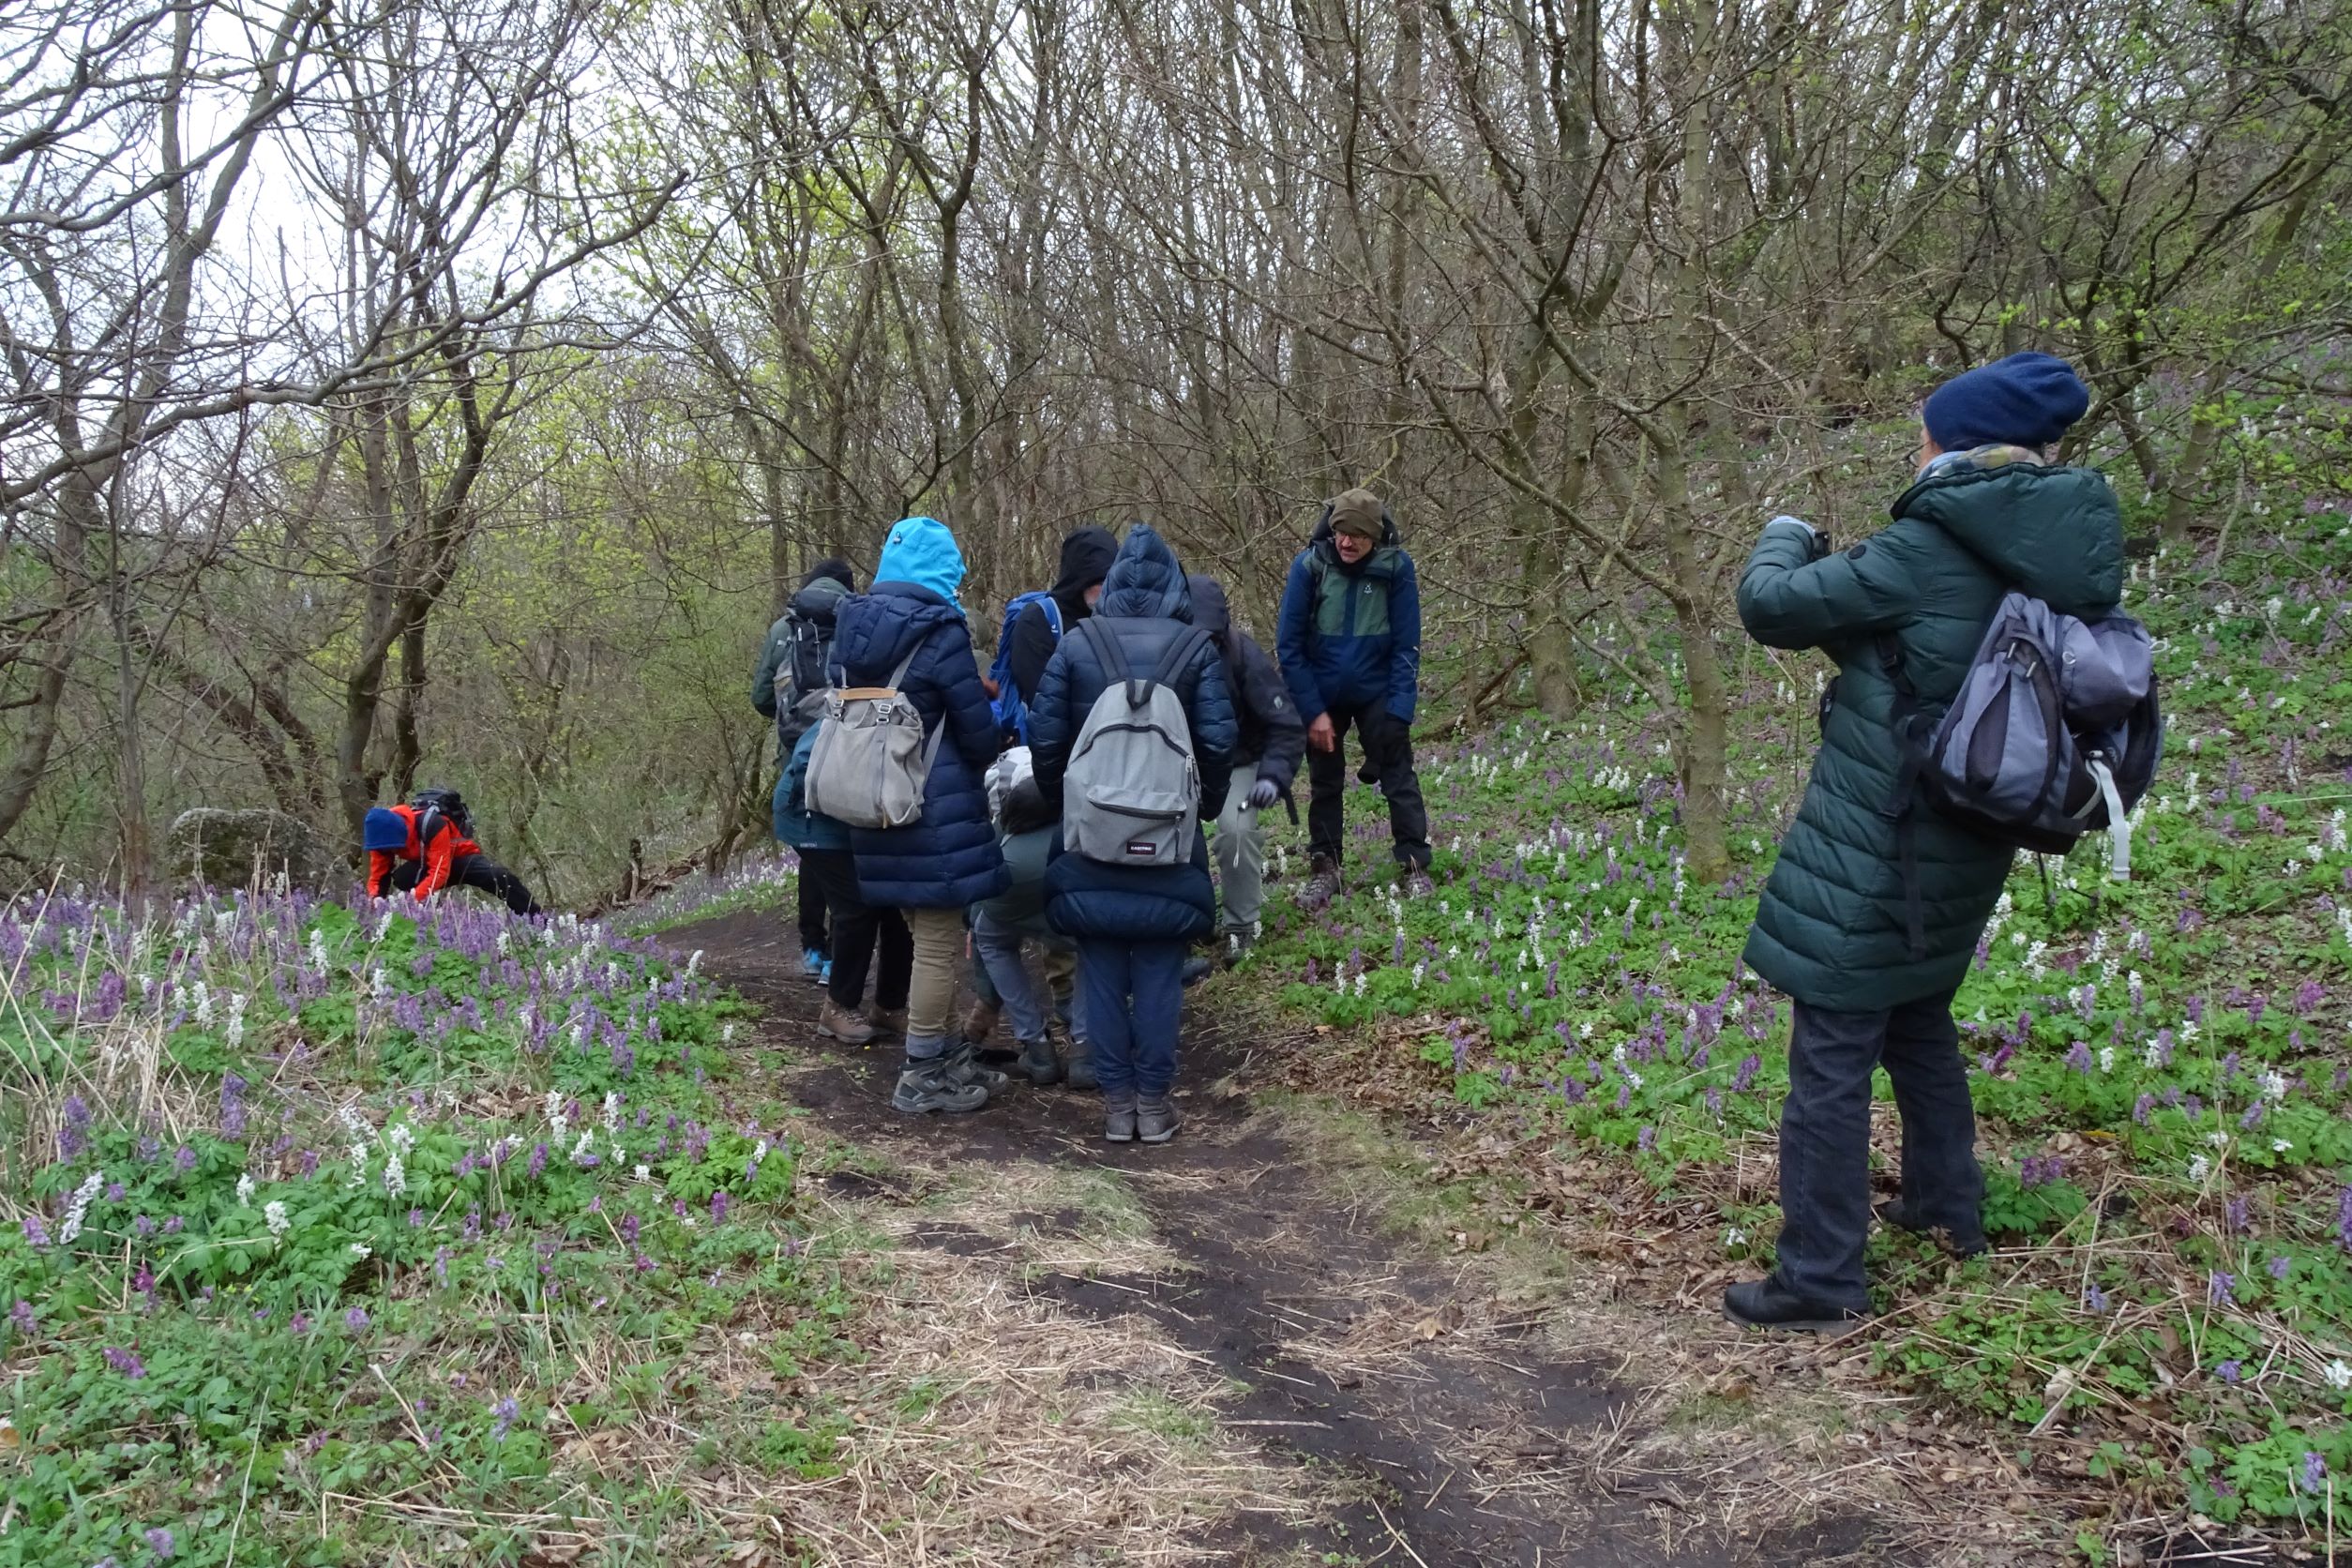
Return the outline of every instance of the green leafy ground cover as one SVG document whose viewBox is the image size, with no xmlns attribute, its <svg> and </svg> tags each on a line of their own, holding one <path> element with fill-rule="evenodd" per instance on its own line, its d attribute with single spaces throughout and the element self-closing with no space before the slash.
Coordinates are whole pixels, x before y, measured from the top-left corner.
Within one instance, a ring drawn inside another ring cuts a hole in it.
<svg viewBox="0 0 2352 1568">
<path fill-rule="evenodd" d="M 17 901 L 0 919 L 3 1169 L 0 1173 L 0 1409 L 1 1564 L 357 1563 L 408 1554 L 563 1562 L 593 1542 L 605 1561 L 659 1561 L 725 1536 L 679 1485 L 693 1464 L 718 1459 L 785 1476 L 825 1473 L 838 1424 L 795 1380 L 850 1349 L 835 1331 L 851 1310 L 831 1241 L 813 1240 L 793 1199 L 796 1151 L 775 1110 L 743 1099 L 730 1048 L 741 1005 L 643 942 L 564 917 L 543 924 L 450 900 L 416 915 L 279 897 L 190 900 L 143 922 L 108 901 L 57 895 Z M 721 1387 L 710 1346 L 756 1329 L 767 1364 L 754 1382 Z M 608 1463 L 626 1431 L 632 1463 Z"/>
<path fill-rule="evenodd" d="M 1954 1266 L 1926 1240 L 1880 1231 L 1870 1247 L 1883 1317 L 1869 1334 L 1878 1378 L 2013 1434 L 2016 1459 L 2059 1445 L 2115 1504 L 2322 1534 L 2352 1483 L 2352 547 L 2340 507 L 2301 517 L 2217 578 L 2191 561 L 2146 555 L 2133 566 L 2129 605 L 2156 633 L 2172 738 L 2158 790 L 2136 814 L 2133 881 L 2115 885 L 2090 842 L 2043 878 L 2031 856 L 2020 864 L 1957 1003 L 1983 1131 L 1995 1254 Z M 1244 972 L 1280 984 L 1284 1004 L 1354 1037 L 1393 1042 L 1386 1061 L 1444 1086 L 1462 1117 L 1525 1171 L 1603 1159 L 1664 1204 L 1720 1199 L 1714 1261 L 1728 1274 L 1770 1265 L 1778 1211 L 1731 1168 L 1764 1168 L 1785 1087 L 1788 1006 L 1739 967 L 1738 953 L 1811 753 L 1821 664 L 1750 652 L 1735 765 L 1738 868 L 1725 888 L 1696 886 L 1683 872 L 1672 766 L 1657 716 L 1619 688 L 1577 720 L 1549 727 L 1524 719 L 1425 760 L 1439 896 L 1410 904 L 1360 869 L 1385 863 L 1385 819 L 1369 791 L 1350 805 L 1358 884 L 1319 918 L 1284 914 Z"/>
</svg>

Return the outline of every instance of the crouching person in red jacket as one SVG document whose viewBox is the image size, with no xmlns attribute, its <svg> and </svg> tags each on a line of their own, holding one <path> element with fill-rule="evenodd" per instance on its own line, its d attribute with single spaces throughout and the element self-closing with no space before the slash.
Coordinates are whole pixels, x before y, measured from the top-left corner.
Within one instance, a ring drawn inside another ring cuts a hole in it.
<svg viewBox="0 0 2352 1568">
<path fill-rule="evenodd" d="M 368 854 L 367 890 L 371 897 L 384 897 L 395 892 L 411 892 L 421 901 L 452 885 L 468 885 L 502 897 L 514 913 L 532 914 L 542 912 L 526 883 L 512 871 L 485 854 L 470 835 L 470 824 L 461 804 L 445 795 L 420 795 L 415 803 L 369 809 L 363 820 L 363 842 Z"/>
</svg>

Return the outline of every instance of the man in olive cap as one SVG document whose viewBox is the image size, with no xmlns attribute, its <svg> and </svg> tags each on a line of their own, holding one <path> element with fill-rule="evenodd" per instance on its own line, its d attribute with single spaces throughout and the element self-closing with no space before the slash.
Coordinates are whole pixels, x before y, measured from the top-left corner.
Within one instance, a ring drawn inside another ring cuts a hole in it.
<svg viewBox="0 0 2352 1568">
<path fill-rule="evenodd" d="M 1306 728 L 1311 792 L 1308 819 L 1312 875 L 1303 901 L 1319 909 L 1341 886 L 1345 768 L 1339 742 L 1350 727 L 1387 801 L 1395 856 L 1411 893 L 1431 892 L 1426 815 L 1415 773 L 1410 730 L 1417 700 L 1421 617 L 1416 574 L 1389 511 L 1371 491 L 1357 487 L 1333 498 L 1289 573 L 1277 623 L 1278 659 Z"/>
</svg>

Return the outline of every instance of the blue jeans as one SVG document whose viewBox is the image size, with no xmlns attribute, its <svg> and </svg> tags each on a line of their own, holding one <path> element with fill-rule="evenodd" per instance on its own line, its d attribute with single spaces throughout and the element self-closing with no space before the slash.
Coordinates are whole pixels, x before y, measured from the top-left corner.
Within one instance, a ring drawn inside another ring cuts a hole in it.
<svg viewBox="0 0 2352 1568">
<path fill-rule="evenodd" d="M 1123 942 L 1082 938 L 1078 944 L 1078 993 L 1083 1022 L 1096 1074 L 1105 1094 L 1164 1098 L 1175 1077 L 1182 1003 L 1182 969 L 1188 948 L 1184 942 Z"/>
<path fill-rule="evenodd" d="M 1047 998 L 1023 961 L 1021 933 L 1015 927 L 1000 923 L 985 909 L 975 909 L 972 925 L 974 952 L 1010 1022 L 1016 1037 L 1026 1044 L 1047 1037 Z"/>
<path fill-rule="evenodd" d="M 1869 1138 L 1874 1069 L 1883 1063 L 1892 1082 L 1902 1128 L 1902 1203 L 1907 1223 L 1919 1229 L 1946 1229 L 1957 1244 L 1982 1242 L 1983 1181 L 1974 1152 L 1973 1105 L 1950 1005 L 1952 995 L 1945 993 L 1887 1010 L 1845 1013 L 1795 1003 L 1789 1058 L 1790 1089 L 1782 1118 L 1779 1156 L 1783 1222 L 1775 1273 L 1786 1289 L 1811 1304 L 1833 1309 L 1869 1309 L 1863 1254 L 1869 1222 Z"/>
</svg>

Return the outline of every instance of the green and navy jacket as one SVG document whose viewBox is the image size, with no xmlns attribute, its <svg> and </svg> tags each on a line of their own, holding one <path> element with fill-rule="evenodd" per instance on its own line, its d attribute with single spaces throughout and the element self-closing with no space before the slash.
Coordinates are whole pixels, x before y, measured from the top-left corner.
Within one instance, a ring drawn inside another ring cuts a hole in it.
<svg viewBox="0 0 2352 1568">
<path fill-rule="evenodd" d="M 1400 545 L 1394 520 L 1383 512 L 1383 536 L 1366 560 L 1351 567 L 1340 561 L 1334 544 L 1328 505 L 1309 542 L 1291 565 L 1279 610 L 1276 641 L 1282 671 L 1304 723 L 1331 712 L 1356 712 L 1380 705 L 1398 721 L 1410 722 L 1416 710 L 1422 612 L 1414 564 Z"/>
<path fill-rule="evenodd" d="M 2004 445 L 1938 457 L 1892 505 L 1892 525 L 1844 550 L 1817 556 L 1814 533 L 1795 519 L 1768 523 L 1738 586 L 1738 611 L 1749 634 L 1772 648 L 1823 650 L 1840 668 L 1806 791 L 1762 897 L 1743 957 L 1766 981 L 1800 1001 L 1823 1009 L 1871 1012 L 1942 995 L 1958 987 L 2010 869 L 2013 852 L 1926 810 L 1913 811 L 1914 850 L 1926 950 L 1911 949 L 1901 842 L 1891 806 L 1902 761 L 1892 724 L 1895 692 L 1877 644 L 1890 636 L 1931 725 L 1954 698 L 2000 599 L 2013 586 L 2074 616 L 2105 613 L 2118 603 L 2124 571 L 2118 503 L 2104 477 L 2090 468 L 2044 466 L 2038 453 Z"/>
</svg>

